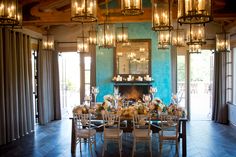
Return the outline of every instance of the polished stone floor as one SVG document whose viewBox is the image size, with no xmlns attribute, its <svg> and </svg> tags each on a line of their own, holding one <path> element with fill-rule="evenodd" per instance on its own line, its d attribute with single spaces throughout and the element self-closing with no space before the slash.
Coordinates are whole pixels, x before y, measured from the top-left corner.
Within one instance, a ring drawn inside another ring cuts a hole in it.
<svg viewBox="0 0 236 157">
<path fill-rule="evenodd" d="M 66 119 L 59 121 L 55 121 L 44 126 L 36 126 L 35 133 L 26 136 L 20 139 L 10 143 L 6 145 L 0 146 L 0 156 L 3 157 L 44 157 L 42 156 L 51 157 L 67 157 L 72 156 L 70 151 L 71 143 L 70 145 L 71 137 L 71 121 Z M 235 127 L 220 124 L 209 121 L 191 121 L 187 123 L 187 157 L 236 157 L 236 131 Z M 181 147 L 181 143 L 180 141 L 179 152 L 176 153 L 175 149 L 175 145 L 171 143 L 164 144 L 162 154 L 158 150 L 158 136 L 154 133 L 152 140 L 152 156 L 154 157 L 158 156 L 167 157 L 178 156 L 182 156 Z M 102 153 L 102 147 L 103 143 L 101 134 L 99 132 L 97 135 L 97 146 L 95 151 L 91 154 L 87 145 L 83 143 L 82 152 L 80 152 L 79 145 L 77 145 L 76 156 L 82 156 L 87 157 L 89 156 L 100 157 Z M 131 134 L 124 134 L 123 139 L 123 149 L 122 156 L 127 157 L 131 156 L 132 148 L 132 138 Z M 138 143 L 135 155 L 137 157 L 145 157 L 150 156 L 148 149 L 148 145 L 145 143 Z M 118 147 L 116 143 L 112 143 L 108 145 L 108 149 L 105 153 L 105 157 L 114 157 L 119 156 Z"/>
</svg>

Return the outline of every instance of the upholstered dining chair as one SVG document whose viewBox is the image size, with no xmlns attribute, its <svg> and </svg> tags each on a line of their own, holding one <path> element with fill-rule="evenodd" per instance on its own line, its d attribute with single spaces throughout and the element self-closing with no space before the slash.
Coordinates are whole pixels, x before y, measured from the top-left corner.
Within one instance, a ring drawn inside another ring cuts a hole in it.
<svg viewBox="0 0 236 157">
<path fill-rule="evenodd" d="M 87 113 L 89 114 L 74 114 L 74 123 L 76 136 L 76 144 L 80 143 L 80 152 L 82 152 L 81 145 L 81 143 L 88 143 L 89 145 L 90 151 L 92 155 L 92 145 L 94 145 L 94 149 L 96 149 L 96 131 L 94 125 L 92 125 L 91 120 L 91 113 Z"/>
<path fill-rule="evenodd" d="M 159 132 L 159 140 L 160 146 L 159 144 L 160 154 L 162 151 L 163 141 L 175 141 L 176 147 L 176 152 L 178 152 L 178 143 L 179 131 L 178 133 L 179 121 L 178 116 L 172 115 L 160 115 L 160 121 L 161 119 L 160 126 L 161 130 Z"/>
<path fill-rule="evenodd" d="M 136 143 L 138 142 L 147 141 L 149 144 L 149 148 L 150 156 L 152 156 L 152 130 L 150 128 L 150 115 L 134 115 L 133 118 L 133 131 L 132 133 L 134 138 L 133 143 L 132 157 L 133 157 L 136 150 Z"/>
<path fill-rule="evenodd" d="M 123 130 L 120 129 L 120 116 L 117 114 L 109 113 L 106 113 L 102 114 L 103 119 L 104 133 L 103 139 L 104 137 L 104 143 L 103 147 L 102 156 L 104 156 L 104 153 L 107 149 L 107 145 L 108 141 L 110 141 L 118 143 L 119 147 L 119 151 L 120 157 L 122 156 L 122 138 Z"/>
</svg>

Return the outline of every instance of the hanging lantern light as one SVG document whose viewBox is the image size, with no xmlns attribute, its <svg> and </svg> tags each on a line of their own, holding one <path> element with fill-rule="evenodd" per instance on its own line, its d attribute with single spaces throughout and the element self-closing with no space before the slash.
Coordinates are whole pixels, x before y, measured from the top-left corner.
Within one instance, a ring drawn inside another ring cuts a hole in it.
<svg viewBox="0 0 236 157">
<path fill-rule="evenodd" d="M 71 20 L 77 22 L 82 22 L 84 23 L 93 22 L 97 20 L 97 0 L 71 0 Z"/>
<path fill-rule="evenodd" d="M 81 37 L 77 37 L 77 52 L 84 53 L 90 52 L 89 51 L 89 38 L 87 37 L 85 37 L 84 33 L 83 24 L 82 22 L 82 36 Z"/>
<path fill-rule="evenodd" d="M 92 45 L 96 45 L 97 43 L 97 31 L 93 26 L 92 28 L 89 32 L 89 44 Z"/>
<path fill-rule="evenodd" d="M 44 36 L 43 34 L 42 43 L 42 49 L 45 50 L 54 50 L 54 36 L 50 34 L 49 33 L 49 25 L 46 29 L 46 33 L 47 32 Z"/>
<path fill-rule="evenodd" d="M 169 48 L 171 36 L 170 31 L 158 31 L 158 49 L 165 49 Z"/>
<path fill-rule="evenodd" d="M 183 29 L 179 29 L 178 27 L 178 23 L 177 25 L 177 29 L 174 29 L 172 32 L 172 45 L 178 47 L 184 47 L 185 45 L 185 30 Z"/>
<path fill-rule="evenodd" d="M 205 37 L 205 28 L 203 24 L 190 24 L 190 25 L 187 35 L 187 45 L 201 45 L 206 44 Z"/>
<path fill-rule="evenodd" d="M 10 27 L 18 26 L 22 24 L 22 16 L 21 11 L 18 5 L 18 0 L 0 0 L 0 26 L 6 27 L 7 26 L 12 26 Z"/>
<path fill-rule="evenodd" d="M 158 0 L 161 1 L 162 2 L 158 2 L 159 1 L 157 0 L 156 4 L 155 2 L 152 8 L 152 28 L 154 31 L 171 30 L 173 29 L 172 22 L 172 0 L 167 0 L 167 2 L 164 2 L 161 0 Z"/>
<path fill-rule="evenodd" d="M 142 7 L 142 0 L 121 0 L 121 10 L 122 14 L 127 15 L 132 15 L 130 16 L 137 15 L 143 14 Z"/>
<path fill-rule="evenodd" d="M 100 47 L 107 48 L 111 48 L 115 47 L 115 28 L 114 24 L 108 22 L 108 13 L 109 15 L 108 6 L 108 1 L 106 0 L 106 18 L 104 22 L 104 23 L 99 24 L 98 27 L 98 38 L 99 36 L 98 45 Z"/>
<path fill-rule="evenodd" d="M 116 39 L 117 37 L 117 42 L 126 43 L 128 42 L 128 27 L 124 27 L 122 23 L 122 26 L 117 28 L 116 32 L 117 34 Z"/>
<path fill-rule="evenodd" d="M 230 52 L 230 34 L 224 31 L 225 32 L 217 33 L 216 36 L 216 52 Z"/>
<path fill-rule="evenodd" d="M 184 24 L 203 24 L 209 22 L 213 20 L 212 13 L 212 0 L 178 0 L 178 13 L 177 18 L 179 23 Z"/>
<path fill-rule="evenodd" d="M 106 22 L 108 21 L 104 21 L 104 23 L 98 25 L 98 38 L 99 36 L 98 45 L 100 47 L 107 48 L 111 48 L 115 47 L 115 29 L 114 24 L 108 23 Z"/>
<path fill-rule="evenodd" d="M 189 47 L 188 52 L 191 53 L 201 53 L 201 45 L 197 44 L 192 44 L 194 45 L 189 45 Z"/>
</svg>

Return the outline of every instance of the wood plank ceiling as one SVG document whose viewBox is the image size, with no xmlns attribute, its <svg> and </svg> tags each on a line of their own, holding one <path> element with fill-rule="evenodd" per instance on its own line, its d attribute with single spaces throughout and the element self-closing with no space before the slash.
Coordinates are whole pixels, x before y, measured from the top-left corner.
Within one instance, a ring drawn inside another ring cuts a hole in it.
<svg viewBox="0 0 236 157">
<path fill-rule="evenodd" d="M 51 25 L 64 25 L 73 24 L 70 18 L 71 17 L 70 6 L 71 8 L 70 0 L 21 0 L 20 2 L 22 6 L 23 12 L 23 26 L 34 26 L 40 28 L 44 28 Z M 145 5 L 143 5 L 144 14 L 137 16 L 123 16 L 120 12 L 120 0 L 108 0 L 111 6 L 109 10 L 110 17 L 109 18 L 110 21 L 115 23 L 138 22 L 144 22 L 151 21 L 152 16 L 151 15 L 151 0 L 145 0 Z M 213 0 L 213 11 L 214 21 L 219 22 L 223 22 L 230 27 L 234 27 L 236 24 L 236 0 Z M 104 20 L 105 6 L 104 0 L 98 0 L 98 22 L 102 22 Z M 173 5 L 173 15 L 177 15 L 177 0 L 174 0 Z"/>
</svg>

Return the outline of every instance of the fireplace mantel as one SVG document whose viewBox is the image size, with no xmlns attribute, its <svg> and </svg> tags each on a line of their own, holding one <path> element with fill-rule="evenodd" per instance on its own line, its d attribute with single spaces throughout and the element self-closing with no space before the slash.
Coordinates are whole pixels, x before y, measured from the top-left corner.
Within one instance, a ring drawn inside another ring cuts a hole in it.
<svg viewBox="0 0 236 157">
<path fill-rule="evenodd" d="M 151 81 L 113 81 L 115 86 L 124 85 L 133 85 L 131 86 L 136 85 L 151 85 L 152 82 L 155 82 L 153 80 Z"/>
</svg>

